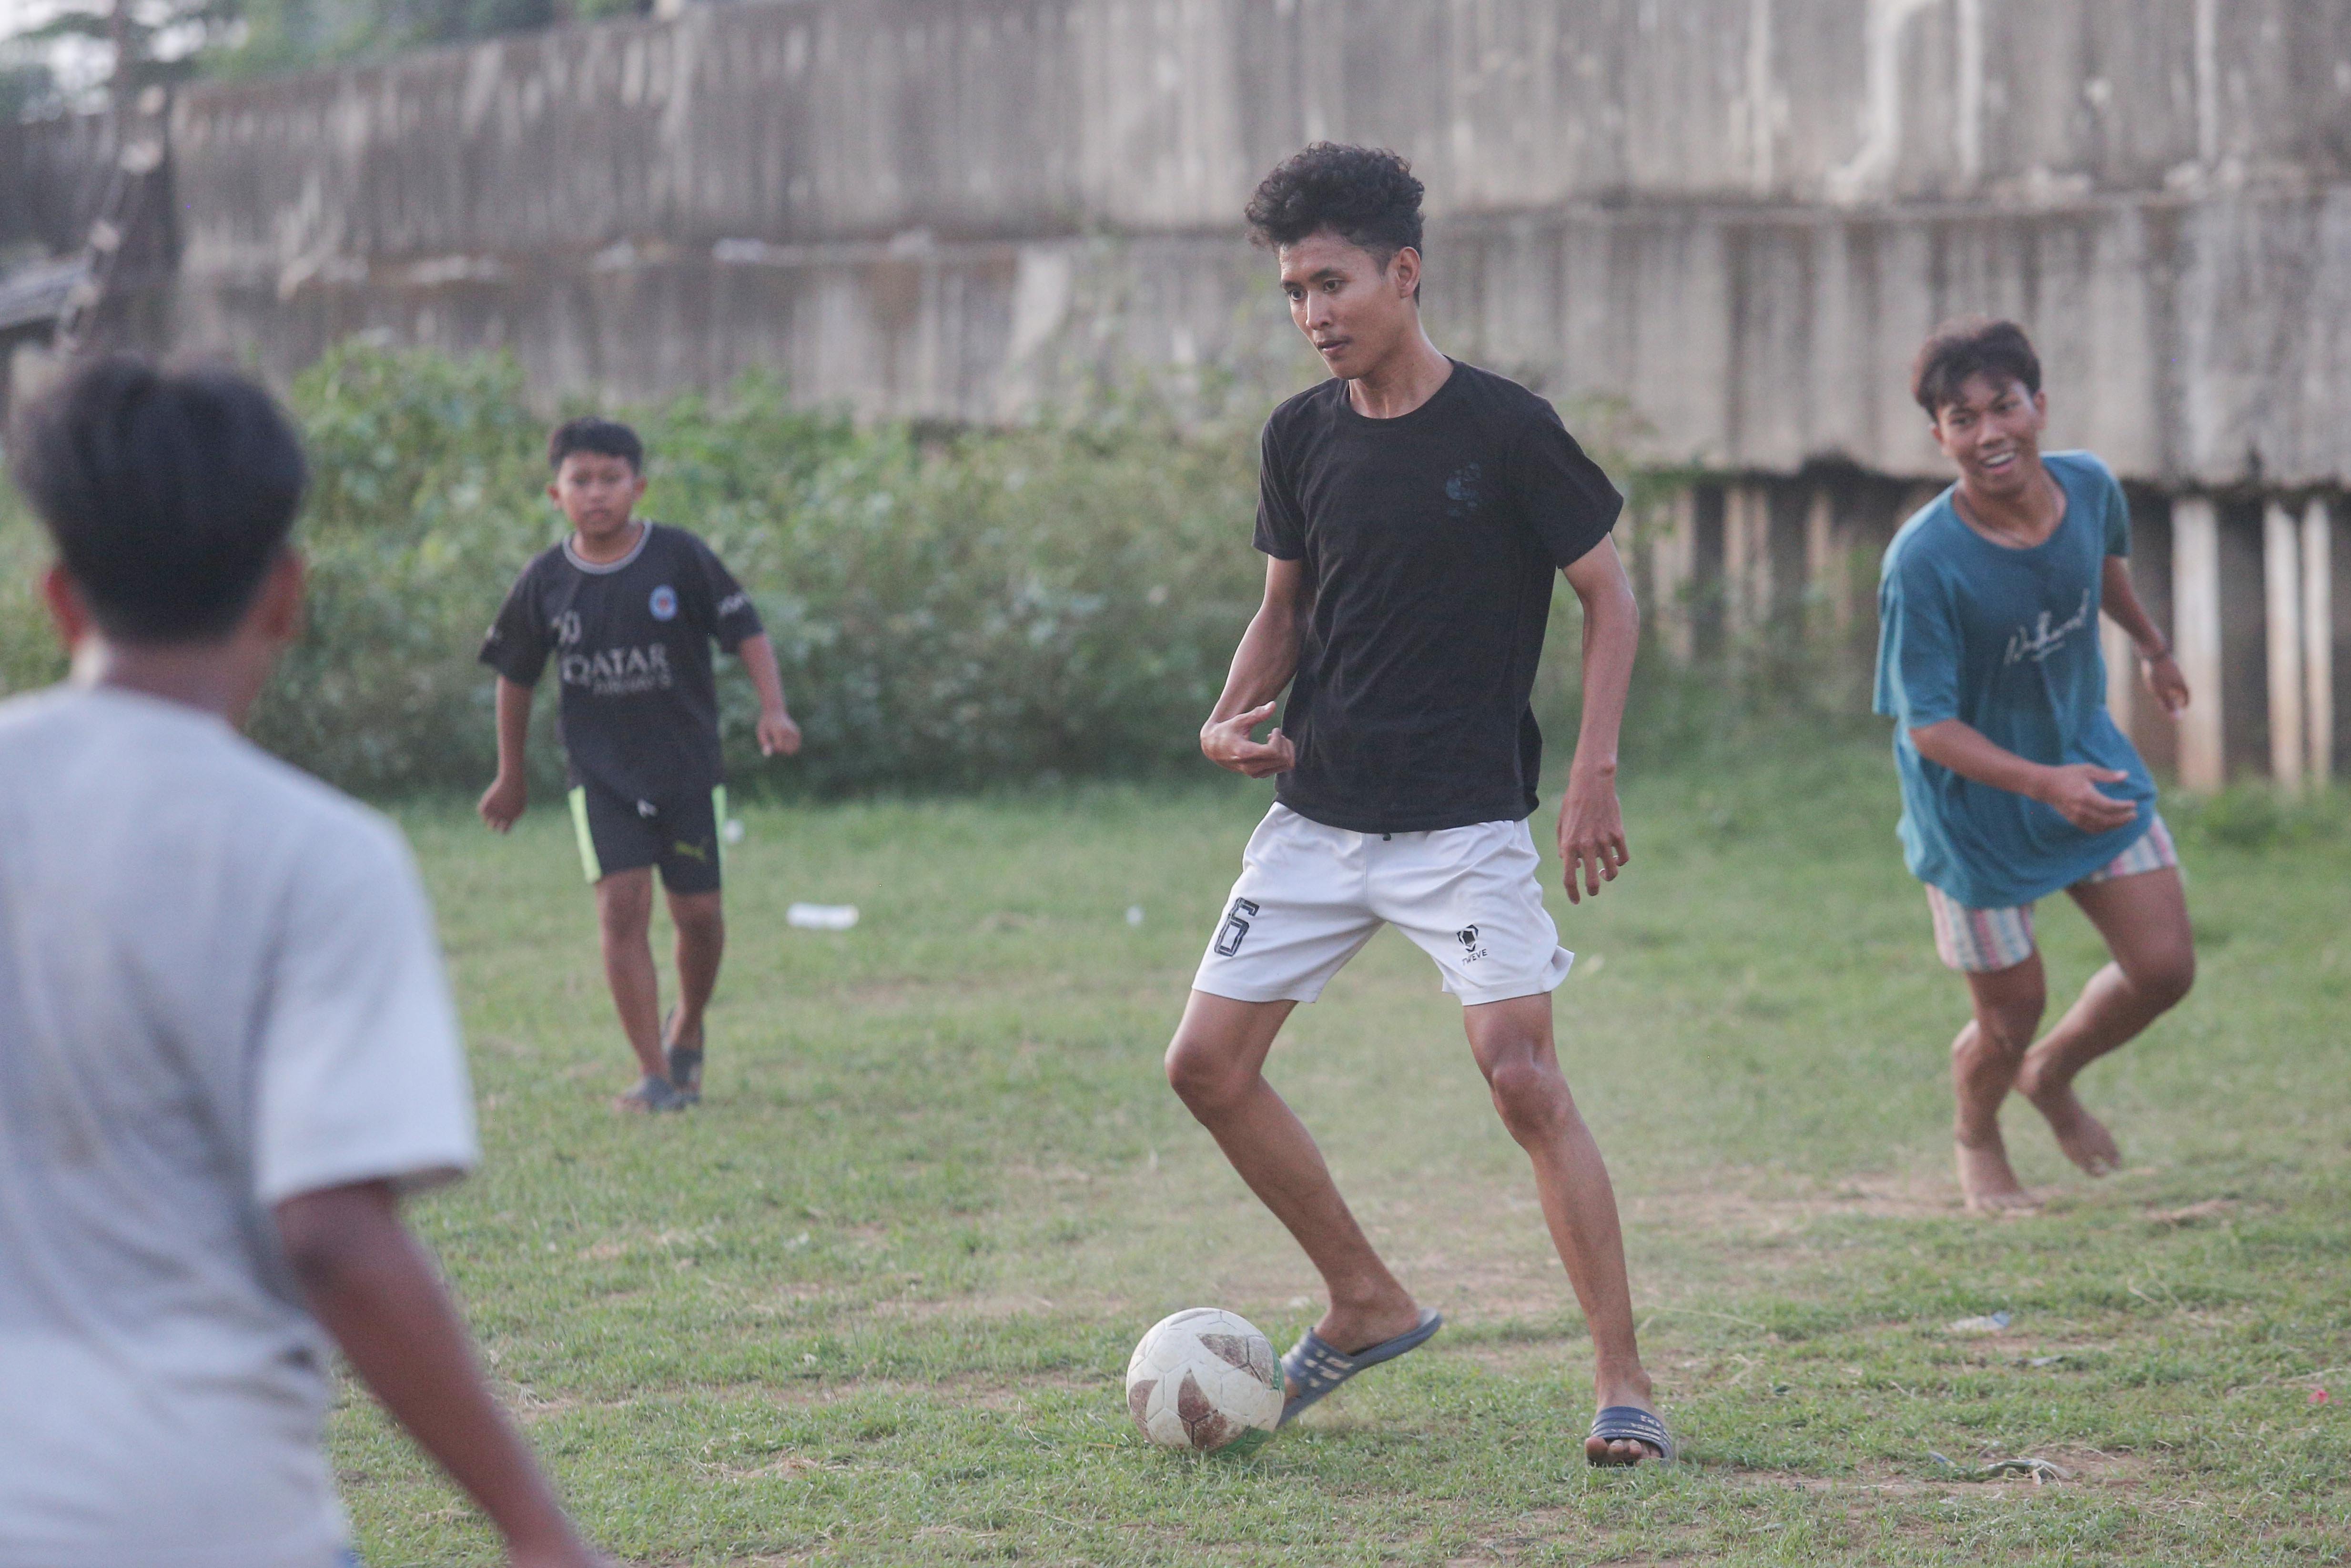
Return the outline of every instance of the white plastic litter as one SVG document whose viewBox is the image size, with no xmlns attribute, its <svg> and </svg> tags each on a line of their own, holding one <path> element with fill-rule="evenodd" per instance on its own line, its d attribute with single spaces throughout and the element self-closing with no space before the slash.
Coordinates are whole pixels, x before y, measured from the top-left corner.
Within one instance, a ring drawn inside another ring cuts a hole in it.
<svg viewBox="0 0 2351 1568">
<path fill-rule="evenodd" d="M 795 903 L 789 905 L 786 914 L 788 925 L 797 928 L 836 931 L 845 931 L 856 925 L 859 920 L 859 909 L 854 905 L 834 905 Z"/>
<path fill-rule="evenodd" d="M 2003 1310 L 1988 1315 L 1959 1320 L 1947 1325 L 1947 1332 L 1960 1336 L 1979 1336 L 1997 1334 L 2005 1331 L 2012 1322 L 2012 1315 L 2009 1311 Z"/>
<path fill-rule="evenodd" d="M 1128 907 L 1125 914 L 1125 921 L 1131 926 L 1139 928 L 1144 922 L 1144 910 L 1139 904 Z"/>
<path fill-rule="evenodd" d="M 723 827 L 723 839 L 726 843 L 731 845 L 740 843 L 745 837 L 746 830 L 742 820 L 738 818 L 728 818 Z"/>
</svg>

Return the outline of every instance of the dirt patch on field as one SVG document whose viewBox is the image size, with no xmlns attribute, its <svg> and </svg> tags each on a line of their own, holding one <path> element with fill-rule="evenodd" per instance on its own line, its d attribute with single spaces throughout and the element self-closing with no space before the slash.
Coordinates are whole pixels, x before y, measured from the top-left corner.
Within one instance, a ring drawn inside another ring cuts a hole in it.
<svg viewBox="0 0 2351 1568">
<path fill-rule="evenodd" d="M 638 1402 L 634 1397 L 603 1400 L 568 1396 L 550 1397 L 541 1396 L 527 1386 L 510 1385 L 505 1392 L 503 1402 L 517 1420 L 527 1425 L 582 1410 L 611 1411 L 629 1408 Z"/>
<path fill-rule="evenodd" d="M 2147 1458 L 2076 1446 L 2054 1446 L 2015 1455 L 1951 1455 L 1949 1470 L 1928 1457 L 1917 1467 L 1865 1466 L 1850 1477 L 1819 1477 L 1792 1472 L 1751 1470 L 1718 1472 L 1727 1482 L 1746 1487 L 1777 1489 L 1849 1499 L 1852 1511 L 1864 1511 L 1871 1499 L 1913 1496 L 2003 1497 L 2068 1489 L 2121 1491 L 2146 1487 L 2156 1467 Z M 1998 1461 L 2010 1458 L 2046 1460 L 2058 1473 L 2043 1472 L 2041 1479 L 2019 1470 L 1975 1480 L 1962 1478 L 1983 1473 Z"/>
</svg>

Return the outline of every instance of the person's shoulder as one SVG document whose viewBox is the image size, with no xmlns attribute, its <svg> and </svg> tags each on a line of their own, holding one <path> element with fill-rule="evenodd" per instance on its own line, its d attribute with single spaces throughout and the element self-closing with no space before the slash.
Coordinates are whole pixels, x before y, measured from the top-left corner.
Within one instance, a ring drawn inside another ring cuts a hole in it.
<svg viewBox="0 0 2351 1568">
<path fill-rule="evenodd" d="M 1263 429 L 1267 438 L 1282 439 L 1303 425 L 1328 419 L 1341 399 L 1345 397 L 1346 382 L 1337 377 L 1330 377 L 1284 400 L 1267 417 Z"/>
<path fill-rule="evenodd" d="M 1564 421 L 1552 402 L 1538 392 L 1497 371 L 1455 360 L 1454 380 L 1458 383 L 1458 393 L 1475 412 L 1481 421 L 1499 426 L 1514 434 L 1532 425 L 1564 429 Z"/>
<path fill-rule="evenodd" d="M 305 863 L 341 847 L 381 862 L 384 855 L 405 857 L 405 841 L 387 819 L 306 771 L 270 754 L 214 715 L 158 697 L 114 690 L 89 691 L 62 685 L 0 705 L 0 751 L 15 752 L 14 738 L 45 734 L 59 747 L 108 747 L 130 767 L 152 770 L 147 788 L 167 788 L 178 799 L 208 802 L 203 813 L 228 825 L 232 841 L 257 852 L 269 841 L 290 846 L 289 862 Z"/>
<path fill-rule="evenodd" d="M 2043 454 L 2043 467 L 2057 480 L 2062 489 L 2116 505 L 2123 494 L 2119 479 L 2102 458 L 2086 450 L 2074 449 Z"/>
<path fill-rule="evenodd" d="M 1462 391 L 1496 407 L 1527 414 L 1557 413 L 1552 402 L 1538 392 L 1503 374 L 1458 359 L 1454 362 L 1454 374 L 1460 379 Z"/>
<path fill-rule="evenodd" d="M 648 533 L 642 558 L 671 562 L 682 559 L 700 560 L 716 558 L 716 550 L 701 535 L 685 528 L 649 520 L 645 526 Z"/>
<path fill-rule="evenodd" d="M 2069 449 L 2042 454 L 2043 465 L 2061 478 L 2080 477 L 2102 486 L 2117 482 L 2109 465 L 2095 453 L 2081 449 Z"/>
<path fill-rule="evenodd" d="M 265 806 L 281 826 L 303 839 L 305 858 L 329 854 L 344 862 L 362 861 L 375 870 L 387 871 L 407 861 L 406 839 L 387 817 L 309 773 L 266 752 L 245 737 L 231 733 L 232 753 L 225 762 L 235 782 L 248 791 L 256 806 Z"/>
<path fill-rule="evenodd" d="M 569 560 L 564 541 L 559 540 L 545 547 L 531 556 L 517 574 L 517 585 L 539 582 L 569 569 Z"/>
<path fill-rule="evenodd" d="M 11 740 L 36 733 L 57 724 L 74 693 L 73 687 L 61 684 L 13 695 L 0 701 L 0 737 Z"/>
<path fill-rule="evenodd" d="M 1951 493 L 1949 487 L 1906 519 L 1896 530 L 1882 559 L 1882 577 L 1892 580 L 1907 570 L 1915 573 L 1938 555 L 1950 526 L 1965 527 L 1959 523 L 1950 499 Z"/>
</svg>

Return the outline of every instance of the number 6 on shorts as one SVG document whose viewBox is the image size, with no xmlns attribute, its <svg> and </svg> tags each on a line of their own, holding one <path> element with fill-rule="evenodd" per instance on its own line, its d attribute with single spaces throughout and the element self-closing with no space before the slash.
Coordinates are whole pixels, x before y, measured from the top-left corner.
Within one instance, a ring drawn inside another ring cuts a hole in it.
<svg viewBox="0 0 2351 1568">
<path fill-rule="evenodd" d="M 1259 904 L 1246 898 L 1236 897 L 1214 944 L 1214 950 L 1219 956 L 1235 956 L 1250 928 L 1249 921 L 1243 916 L 1256 916 L 1259 912 Z"/>
</svg>

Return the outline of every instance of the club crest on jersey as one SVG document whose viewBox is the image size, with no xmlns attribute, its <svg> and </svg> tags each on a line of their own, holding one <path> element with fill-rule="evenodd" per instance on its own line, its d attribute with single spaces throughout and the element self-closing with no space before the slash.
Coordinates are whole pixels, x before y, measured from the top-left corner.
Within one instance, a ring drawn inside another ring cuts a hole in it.
<svg viewBox="0 0 2351 1568">
<path fill-rule="evenodd" d="M 665 622 L 674 619 L 678 612 L 679 603 L 676 592 L 671 585 L 664 584 L 653 589 L 649 602 L 649 609 L 653 617 L 657 621 Z"/>
<path fill-rule="evenodd" d="M 1471 463 L 1459 469 L 1447 480 L 1444 487 L 1448 505 L 1448 517 L 1454 520 L 1464 520 L 1476 511 L 1483 499 L 1481 465 Z"/>
</svg>

